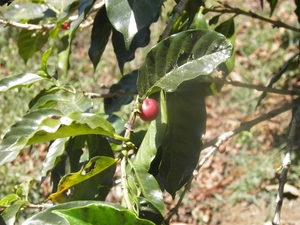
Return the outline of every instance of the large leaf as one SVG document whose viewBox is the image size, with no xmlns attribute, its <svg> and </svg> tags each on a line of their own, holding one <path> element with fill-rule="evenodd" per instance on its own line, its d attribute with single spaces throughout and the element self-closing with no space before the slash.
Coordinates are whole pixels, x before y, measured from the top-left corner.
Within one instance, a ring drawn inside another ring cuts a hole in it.
<svg viewBox="0 0 300 225">
<path fill-rule="evenodd" d="M 31 57 L 38 51 L 42 48 L 47 41 L 49 36 L 47 32 L 43 32 L 42 30 L 29 30 L 23 29 L 20 33 L 18 37 L 18 47 L 20 56 L 22 57 L 25 62 L 26 63 L 30 57 Z"/>
<path fill-rule="evenodd" d="M 160 8 L 162 6 L 163 0 L 150 1 L 148 0 L 105 0 L 106 10 L 107 8 L 107 14 L 109 19 L 116 30 L 123 34 L 124 38 L 125 44 L 126 49 L 129 49 L 131 42 L 138 31 L 139 31 L 145 27 L 149 26 L 157 20 Z"/>
<path fill-rule="evenodd" d="M 177 190 L 179 190 L 189 179 L 192 175 L 198 161 L 200 152 L 202 145 L 202 137 L 205 133 L 206 119 L 206 108 L 204 99 L 203 88 L 204 90 L 203 84 L 198 83 L 195 81 L 187 81 L 179 86 L 178 91 L 169 93 L 166 94 L 167 111 L 168 117 L 168 122 L 166 134 L 164 136 L 161 147 L 162 155 L 159 171 L 165 188 L 172 196 L 174 198 Z"/>
<path fill-rule="evenodd" d="M 91 200 L 95 199 L 104 200 L 112 184 L 112 179 L 114 175 L 116 167 L 116 161 L 114 158 L 102 156 L 98 156 L 93 158 L 84 166 L 76 173 L 67 174 L 63 177 L 59 183 L 57 192 L 50 195 L 47 199 L 52 201 L 61 203 L 70 201 L 81 200 Z M 88 191 L 86 190 L 88 186 Z"/>
<path fill-rule="evenodd" d="M 23 225 L 54 225 L 61 224 L 59 225 L 78 224 L 90 224 L 97 225 L 95 224 L 108 225 L 117 225 L 121 224 L 128 225 L 154 225 L 152 222 L 140 219 L 132 212 L 117 204 L 106 202 L 96 201 L 72 201 L 74 202 L 63 203 L 49 208 L 41 212 L 36 214 L 24 222 Z"/>
<path fill-rule="evenodd" d="M 105 7 L 101 8 L 103 9 L 100 9 L 96 16 L 94 20 L 91 37 L 91 45 L 88 53 L 91 60 L 94 66 L 95 70 L 97 66 L 104 51 L 110 35 L 111 34 L 112 26 L 107 16 Z"/>
<path fill-rule="evenodd" d="M 133 71 L 133 72 L 122 77 L 117 84 L 112 85 L 110 89 L 109 93 L 114 94 L 118 94 L 122 95 L 122 93 L 125 95 L 125 93 L 135 93 L 136 91 L 136 83 L 138 74 L 137 71 Z M 115 97 L 105 98 L 104 101 L 105 113 L 110 115 L 111 114 L 120 110 L 121 106 L 128 104 L 133 100 L 133 94 L 130 96 L 125 96 Z"/>
<path fill-rule="evenodd" d="M 127 140 L 116 134 L 111 124 L 102 117 L 91 113 L 72 112 L 65 117 L 60 111 L 52 109 L 41 109 L 29 113 L 23 117 L 20 121 L 15 124 L 5 136 L 0 146 L 0 165 L 6 162 L 12 161 L 26 145 L 31 145 L 37 143 L 53 140 L 60 138 L 80 135 L 89 134 L 99 134 L 119 140 Z"/>
<path fill-rule="evenodd" d="M 161 89 L 169 92 L 171 91 L 175 91 L 182 82 L 193 79 L 199 76 L 210 75 L 219 64 L 225 61 L 231 56 L 233 45 L 222 35 L 216 32 L 207 30 L 189 30 L 171 36 L 157 44 L 148 54 L 145 61 L 139 70 L 138 85 L 138 92 L 141 98 L 143 98 Z"/>
<path fill-rule="evenodd" d="M 0 92 L 4 92 L 11 89 L 16 88 L 25 87 L 29 85 L 33 84 L 37 82 L 45 79 L 45 78 L 39 75 L 30 73 L 25 73 L 27 74 L 23 74 L 7 77 L 1 80 L 0 81 Z"/>
</svg>

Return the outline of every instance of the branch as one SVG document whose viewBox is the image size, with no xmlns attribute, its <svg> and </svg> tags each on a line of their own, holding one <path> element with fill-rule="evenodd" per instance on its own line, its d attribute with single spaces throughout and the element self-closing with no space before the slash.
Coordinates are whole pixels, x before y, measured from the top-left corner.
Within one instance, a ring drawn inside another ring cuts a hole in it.
<svg viewBox="0 0 300 225">
<path fill-rule="evenodd" d="M 223 9 L 205 8 L 206 11 L 211 12 L 215 12 L 223 14 L 226 13 L 234 13 L 238 15 L 243 15 L 257 19 L 273 24 L 273 27 L 282 27 L 296 32 L 300 32 L 300 29 L 297 28 L 289 25 L 279 20 L 272 20 L 268 18 L 264 17 L 250 11 L 249 12 L 242 10 L 243 9 L 233 7 L 227 4 L 225 4 Z"/>
<path fill-rule="evenodd" d="M 111 98 L 115 97 L 116 98 L 129 97 L 133 96 L 137 94 L 137 92 L 119 92 L 103 94 L 89 92 L 85 92 L 84 95 L 90 98 Z"/>
<path fill-rule="evenodd" d="M 30 209 L 39 209 L 41 210 L 52 207 L 54 205 L 52 204 L 28 204 L 30 205 L 25 205 L 21 207 L 21 209 L 25 209 L 29 208 Z M 12 205 L 7 205 L 3 206 L 4 205 L 0 206 L 0 209 L 4 209 L 4 210 L 10 207 Z"/>
<path fill-rule="evenodd" d="M 289 135 L 287 140 L 286 153 L 285 157 L 284 157 L 282 165 L 282 170 L 279 179 L 279 184 L 276 201 L 276 206 L 274 216 L 272 222 L 273 225 L 279 225 L 281 224 L 280 217 L 283 200 L 284 186 L 287 181 L 287 174 L 289 170 L 291 163 L 291 153 L 293 148 L 296 129 L 300 121 L 300 105 L 299 105 L 292 121 L 290 130 Z"/>
<path fill-rule="evenodd" d="M 180 198 L 176 205 L 175 205 L 173 209 L 171 209 L 168 215 L 164 220 L 168 223 L 169 222 L 173 215 L 177 213 L 179 208 L 186 193 L 188 192 L 192 182 L 194 179 L 198 174 L 198 172 L 202 166 L 210 156 L 214 154 L 214 153 L 220 146 L 223 143 L 233 136 L 242 132 L 242 131 L 246 131 L 251 129 L 254 126 L 264 121 L 274 117 L 278 115 L 291 109 L 300 103 L 300 98 L 298 98 L 292 102 L 285 105 L 277 109 L 275 109 L 267 113 L 260 116 L 253 120 L 246 122 L 241 123 L 240 127 L 236 128 L 235 130 L 224 133 L 208 142 L 207 142 L 203 145 L 202 149 L 207 149 L 205 148 L 211 147 L 206 153 L 204 157 L 200 160 L 197 166 L 194 171 L 194 173 L 186 184 L 184 189 L 180 196 Z"/>
<path fill-rule="evenodd" d="M 158 43 L 159 42 L 169 36 L 171 30 L 176 21 L 182 14 L 189 0 L 181 0 L 175 7 L 173 11 L 173 15 L 171 19 L 164 30 L 162 34 L 160 35 L 159 39 Z"/>
<path fill-rule="evenodd" d="M 256 85 L 244 83 L 243 82 L 226 80 L 221 78 L 203 78 L 203 81 L 206 82 L 212 82 L 224 84 L 227 84 L 238 87 L 242 87 L 246 88 L 253 89 L 260 91 L 274 93 L 284 95 L 300 95 L 300 90 L 292 90 L 276 89 L 268 87 L 262 86 L 264 85 Z"/>
</svg>

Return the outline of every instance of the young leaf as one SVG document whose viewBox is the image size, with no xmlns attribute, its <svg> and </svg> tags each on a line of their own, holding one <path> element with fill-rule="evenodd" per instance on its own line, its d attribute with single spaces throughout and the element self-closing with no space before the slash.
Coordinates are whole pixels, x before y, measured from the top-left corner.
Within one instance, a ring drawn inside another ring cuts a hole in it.
<svg viewBox="0 0 300 225">
<path fill-rule="evenodd" d="M 73 201 L 56 205 L 38 213 L 34 215 L 25 221 L 22 225 L 42 225 L 40 224 L 54 225 L 61 224 L 59 225 L 80 224 L 84 224 L 81 222 L 85 222 L 91 224 L 99 224 L 99 221 L 103 225 L 117 225 L 121 224 L 140 225 L 154 225 L 152 222 L 140 219 L 132 212 L 123 207 L 118 204 L 111 203 L 107 202 L 95 201 Z M 66 222 L 70 220 L 75 222 Z M 65 220 L 66 216 L 69 220 Z"/>
<path fill-rule="evenodd" d="M 50 48 L 45 52 L 44 53 L 42 57 L 41 64 L 41 66 L 42 70 L 48 75 L 50 76 L 49 71 L 48 73 L 47 62 L 51 54 L 52 50 L 52 48 Z"/>
<path fill-rule="evenodd" d="M 144 0 L 134 1 L 136 0 L 105 0 L 105 3 L 107 11 L 107 15 L 112 24 L 116 30 L 123 34 L 124 39 L 125 43 L 125 48 L 128 50 L 134 37 L 139 31 L 145 27 L 149 26 L 157 20 L 159 12 L 163 2 L 163 0 L 152 1 Z"/>
<path fill-rule="evenodd" d="M 58 189 L 56 193 L 50 195 L 47 199 L 52 201 L 61 203 L 70 201 L 81 200 L 90 200 L 97 199 L 104 200 L 110 188 L 112 183 L 112 179 L 115 172 L 116 166 L 116 161 L 114 158 L 102 156 L 98 156 L 91 159 L 81 170 L 76 173 L 67 174 L 63 177 L 59 183 Z M 106 189 L 105 193 L 102 191 Z M 89 188 L 87 192 L 87 187 Z M 98 190 L 101 188 L 103 190 Z"/>
<path fill-rule="evenodd" d="M 179 86 L 178 91 L 169 93 L 166 94 L 166 98 L 168 118 L 168 122 L 166 134 L 164 135 L 161 147 L 162 155 L 159 171 L 161 177 L 165 188 L 172 196 L 174 198 L 177 190 L 179 190 L 190 178 L 198 162 L 202 144 L 202 137 L 205 133 L 206 119 L 206 109 L 203 92 L 204 88 L 202 85 L 194 81 L 187 81 Z"/>
<path fill-rule="evenodd" d="M 26 73 L 27 74 L 23 74 L 7 77 L 1 80 L 0 81 L 0 92 L 4 92 L 11 89 L 16 88 L 24 87 L 28 86 L 37 82 L 45 79 L 45 78 L 36 74 Z"/>
<path fill-rule="evenodd" d="M 100 9 L 95 18 L 92 30 L 91 39 L 91 45 L 88 52 L 90 59 L 92 62 L 94 66 L 94 70 L 95 70 L 105 49 L 107 43 L 109 39 L 110 33 L 111 35 L 112 26 L 107 16 L 105 7 L 101 8 L 103 9 Z"/>
<path fill-rule="evenodd" d="M 169 92 L 171 91 L 175 91 L 182 82 L 193 79 L 199 76 L 210 75 L 217 66 L 228 59 L 231 55 L 233 47 L 231 43 L 222 35 L 216 32 L 207 30 L 189 30 L 171 36 L 157 44 L 148 54 L 145 61 L 139 70 L 138 85 L 138 92 L 140 97 L 144 98 L 161 89 Z"/>
</svg>

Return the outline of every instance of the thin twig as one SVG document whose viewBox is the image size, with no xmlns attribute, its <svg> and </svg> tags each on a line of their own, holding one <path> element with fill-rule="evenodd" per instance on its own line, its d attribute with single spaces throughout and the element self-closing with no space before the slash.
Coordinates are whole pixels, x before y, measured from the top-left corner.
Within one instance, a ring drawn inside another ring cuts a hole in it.
<svg viewBox="0 0 300 225">
<path fill-rule="evenodd" d="M 279 184 L 276 201 L 276 206 L 274 216 L 272 222 L 273 225 L 280 225 L 281 223 L 281 219 L 280 214 L 281 216 L 281 210 L 283 202 L 283 200 L 284 186 L 287 181 L 287 174 L 289 170 L 291 163 L 291 153 L 293 148 L 295 135 L 296 131 L 296 127 L 297 127 L 300 121 L 300 105 L 299 105 L 292 121 L 290 131 L 288 136 L 286 150 L 286 154 L 283 160 L 282 166 L 282 170 L 279 179 Z"/>
<path fill-rule="evenodd" d="M 138 94 L 136 93 L 138 92 L 119 92 L 103 94 L 89 92 L 85 92 L 84 95 L 90 98 L 112 98 L 116 97 L 114 98 L 130 97 Z"/>
<path fill-rule="evenodd" d="M 28 209 L 26 208 L 33 209 L 40 209 L 42 210 L 53 206 L 53 204 L 48 204 L 49 203 L 45 204 L 31 204 L 22 206 L 21 209 Z M 1 207 L 0 205 L 0 209 L 4 209 L 3 210 L 8 208 L 12 205 L 2 205 Z"/>
<path fill-rule="evenodd" d="M 181 0 L 175 7 L 173 11 L 173 14 L 171 19 L 164 30 L 162 34 L 160 35 L 159 39 L 158 43 L 159 42 L 169 36 L 170 32 L 171 32 L 172 28 L 176 21 L 182 14 L 189 0 Z"/>
<path fill-rule="evenodd" d="M 239 15 L 243 15 L 254 18 L 255 19 L 259 19 L 259 20 L 267 22 L 273 25 L 273 27 L 282 27 L 296 32 L 300 32 L 300 29 L 282 22 L 283 21 L 278 20 L 274 20 L 264 17 L 252 12 L 253 11 L 247 11 L 249 12 L 242 10 L 243 9 L 233 7 L 227 4 L 225 4 L 223 9 L 209 8 L 205 8 L 205 11 L 221 13 L 222 14 L 229 13 L 233 13 Z"/>
<path fill-rule="evenodd" d="M 188 192 L 192 182 L 198 174 L 198 172 L 202 166 L 210 156 L 214 154 L 214 153 L 220 146 L 223 143 L 230 138 L 237 134 L 241 133 L 242 131 L 246 131 L 251 129 L 254 126 L 264 121 L 274 117 L 293 108 L 294 106 L 299 104 L 300 102 L 300 98 L 298 98 L 291 103 L 286 104 L 283 106 L 277 109 L 275 109 L 254 119 L 250 121 L 244 122 L 237 128 L 232 131 L 227 132 L 222 134 L 208 142 L 207 142 L 203 145 L 202 149 L 207 149 L 205 148 L 211 147 L 207 152 L 204 157 L 200 160 L 197 166 L 194 171 L 194 173 L 189 180 L 185 186 L 183 191 L 180 196 L 180 198 L 176 205 L 171 209 L 169 213 L 165 219 L 166 223 L 168 224 L 173 215 L 177 213 L 180 205 L 186 193 Z"/>
</svg>

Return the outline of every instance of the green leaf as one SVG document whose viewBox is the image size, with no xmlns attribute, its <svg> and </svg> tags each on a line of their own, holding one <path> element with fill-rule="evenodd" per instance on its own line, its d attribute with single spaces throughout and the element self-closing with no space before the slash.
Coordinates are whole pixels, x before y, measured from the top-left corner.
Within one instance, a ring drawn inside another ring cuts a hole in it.
<svg viewBox="0 0 300 225">
<path fill-rule="evenodd" d="M 50 9 L 44 4 L 27 3 L 23 3 L 21 7 L 23 8 L 20 11 L 20 7 L 15 7 L 17 6 L 13 5 L 5 13 L 5 17 L 13 21 L 21 21 L 19 20 L 26 21 L 44 18 L 55 17 L 56 15 L 54 11 Z"/>
<path fill-rule="evenodd" d="M 28 205 L 28 202 L 23 200 L 19 200 L 4 210 L 2 214 L 1 214 L 4 221 L 5 221 L 6 225 L 14 225 L 17 219 L 19 211 L 20 211 L 22 206 L 27 205 Z"/>
<path fill-rule="evenodd" d="M 129 49 L 131 43 L 134 37 L 138 31 L 150 25 L 157 20 L 159 12 L 163 2 L 162 0 L 153 1 L 141 0 L 105 0 L 105 3 L 107 11 L 107 15 L 114 28 L 118 31 L 123 34 L 124 38 L 125 44 L 126 49 Z"/>
<path fill-rule="evenodd" d="M 50 78 L 50 74 L 49 74 L 47 66 L 47 62 L 52 52 L 52 48 L 50 48 L 45 52 L 44 53 L 42 57 L 41 63 L 41 67 L 44 72 L 49 75 L 49 79 Z"/>
<path fill-rule="evenodd" d="M 27 63 L 28 59 L 32 57 L 35 53 L 41 49 L 47 41 L 49 36 L 47 32 L 44 32 L 40 30 L 29 30 L 23 29 L 20 33 L 18 37 L 18 45 L 19 53 L 23 60 Z"/>
<path fill-rule="evenodd" d="M 50 195 L 47 199 L 56 202 L 61 203 L 70 201 L 81 200 L 90 200 L 97 199 L 104 200 L 111 186 L 116 167 L 116 162 L 117 162 L 114 158 L 102 156 L 98 156 L 91 159 L 81 170 L 76 173 L 68 174 L 63 177 L 59 183 L 57 192 Z M 106 189 L 105 193 L 104 193 L 103 189 Z M 100 193 L 100 188 L 102 189 Z M 87 188 L 88 186 L 88 192 Z"/>
<path fill-rule="evenodd" d="M 16 88 L 24 87 L 28 86 L 37 82 L 45 79 L 45 78 L 36 74 L 26 73 L 27 74 L 23 74 L 7 77 L 1 80 L 0 81 L 0 92 L 4 92 L 11 89 Z"/>
<path fill-rule="evenodd" d="M 123 92 L 124 96 L 126 93 L 135 93 L 136 91 L 136 83 L 138 74 L 137 71 L 133 71 L 133 72 L 122 77 L 117 84 L 112 85 L 109 92 L 111 94 L 118 94 L 122 95 Z M 104 99 L 104 105 L 105 113 L 110 115 L 111 114 L 120 110 L 121 106 L 128 104 L 133 101 L 133 94 L 130 96 L 126 97 L 122 96 L 118 97 L 116 96 Z"/>
<path fill-rule="evenodd" d="M 60 160 L 61 156 L 64 152 L 65 151 L 65 147 L 69 139 L 69 137 L 65 137 L 67 138 L 59 138 L 52 142 L 48 149 L 47 156 L 46 154 L 45 160 L 43 163 L 42 176 L 47 176 L 50 171 L 55 167 Z"/>
<path fill-rule="evenodd" d="M 105 7 L 102 7 L 97 14 L 94 19 L 94 20 L 91 37 L 91 45 L 88 53 L 91 60 L 94 66 L 94 70 L 95 70 L 105 49 L 106 45 L 108 42 L 110 34 L 111 34 L 112 26 L 107 16 Z"/>
<path fill-rule="evenodd" d="M 278 2 L 278 0 L 267 0 L 268 4 L 269 3 L 271 10 L 270 15 L 271 17 L 273 13 L 275 8 L 276 8 L 276 6 Z"/>
<path fill-rule="evenodd" d="M 132 169 L 133 169 L 135 179 L 137 184 L 141 191 L 143 197 L 153 205 L 161 214 L 162 215 L 164 215 L 164 207 L 163 194 L 155 178 L 150 174 L 144 168 L 137 165 L 133 165 Z"/>
<path fill-rule="evenodd" d="M 30 145 L 42 142 L 45 142 L 59 138 L 89 134 L 98 134 L 113 138 L 121 141 L 126 139 L 116 134 L 111 124 L 102 117 L 91 113 L 72 112 L 65 117 L 60 111 L 52 109 L 39 109 L 25 115 L 20 121 L 16 123 L 4 137 L 0 147 L 0 165 L 6 162 L 12 161 L 26 145 Z"/>
<path fill-rule="evenodd" d="M 157 44 L 148 54 L 145 61 L 139 70 L 138 85 L 138 92 L 140 97 L 144 98 L 161 89 L 170 92 L 175 91 L 182 82 L 193 79 L 200 76 L 210 75 L 219 64 L 225 61 L 231 56 L 233 45 L 222 35 L 216 32 L 207 30 L 189 30 L 171 36 Z"/>
<path fill-rule="evenodd" d="M 189 0 L 186 6 L 185 10 L 187 11 L 189 16 L 189 20 L 188 27 L 192 24 L 192 20 L 193 21 L 196 14 L 197 14 L 199 9 L 203 4 L 202 0 Z M 176 0 L 177 5 L 180 1 L 181 0 Z"/>
<path fill-rule="evenodd" d="M 137 153 L 134 159 L 134 164 L 135 164 L 143 168 L 147 171 L 151 170 L 150 169 L 150 166 L 153 161 L 156 157 L 158 148 L 160 147 L 166 130 L 167 124 L 167 111 L 166 106 L 165 95 L 163 91 L 160 92 L 159 102 L 159 106 L 160 110 L 156 120 L 152 121 L 145 136 Z"/>
<path fill-rule="evenodd" d="M 132 212 L 117 204 L 107 202 L 95 201 L 74 201 L 72 202 L 64 203 L 48 208 L 41 212 L 36 214 L 24 222 L 23 225 L 58 225 L 56 224 L 65 225 L 70 224 L 63 218 L 67 217 L 71 220 L 76 222 L 75 223 L 71 222 L 71 224 L 82 224 L 81 221 L 86 222 L 94 225 L 99 223 L 100 220 L 101 225 L 117 225 L 121 224 L 128 225 L 154 225 L 152 222 L 140 219 Z"/>
<path fill-rule="evenodd" d="M 114 157 L 114 155 L 110 145 L 107 139 L 102 136 L 98 135 L 87 135 L 87 142 L 89 154 L 89 158 L 91 158 L 97 156 L 103 156 Z"/>
<path fill-rule="evenodd" d="M 137 48 L 147 46 L 150 41 L 150 31 L 149 27 L 144 27 L 143 29 L 139 30 L 137 34 L 134 37 L 130 45 L 129 49 L 126 49 L 124 39 L 122 34 L 114 29 L 113 30 L 112 41 L 114 49 L 118 62 L 119 67 L 122 74 L 123 74 L 124 64 L 129 61 L 133 60 L 135 57 L 135 52 Z"/>
<path fill-rule="evenodd" d="M 159 172 L 165 188 L 172 196 L 174 198 L 177 190 L 179 190 L 189 179 L 192 175 L 198 161 L 202 145 L 202 137 L 205 133 L 206 121 L 206 109 L 203 91 L 204 89 L 203 84 L 192 81 L 187 81 L 180 85 L 177 92 L 166 93 L 166 97 L 168 120 L 167 130 L 163 138 L 161 147 L 162 151 L 162 157 L 159 169 Z"/>
<path fill-rule="evenodd" d="M 295 0 L 295 3 L 296 7 L 295 11 L 294 11 L 298 18 L 298 22 L 300 23 L 300 2 L 297 0 Z"/>
</svg>

